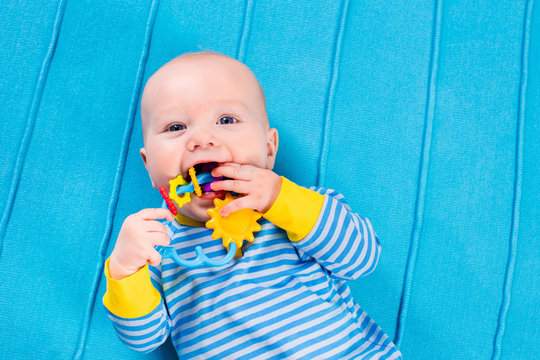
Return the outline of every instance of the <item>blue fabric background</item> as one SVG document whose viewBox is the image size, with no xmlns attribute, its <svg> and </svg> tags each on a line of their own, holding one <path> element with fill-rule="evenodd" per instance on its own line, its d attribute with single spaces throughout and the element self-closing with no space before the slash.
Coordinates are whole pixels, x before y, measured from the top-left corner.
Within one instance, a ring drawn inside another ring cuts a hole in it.
<svg viewBox="0 0 540 360">
<path fill-rule="evenodd" d="M 160 205 L 160 195 L 152 189 L 138 153 L 142 144 L 138 103 L 145 80 L 165 62 L 185 51 L 214 50 L 241 59 L 256 73 L 266 92 L 271 123 L 281 132 L 277 172 L 301 184 L 331 187 L 343 192 L 354 210 L 371 218 L 384 249 L 376 272 L 351 284 L 355 298 L 398 344 L 406 359 L 534 359 L 540 351 L 540 5 L 532 0 L 498 1 L 479 0 L 359 1 L 293 1 L 217 0 L 34 1 L 0 1 L 0 69 L 2 81 L 0 123 L 0 359 L 165 359 L 175 355 L 170 343 L 145 356 L 126 349 L 116 337 L 100 301 L 106 288 L 101 269 L 125 217 L 141 208 Z"/>
</svg>

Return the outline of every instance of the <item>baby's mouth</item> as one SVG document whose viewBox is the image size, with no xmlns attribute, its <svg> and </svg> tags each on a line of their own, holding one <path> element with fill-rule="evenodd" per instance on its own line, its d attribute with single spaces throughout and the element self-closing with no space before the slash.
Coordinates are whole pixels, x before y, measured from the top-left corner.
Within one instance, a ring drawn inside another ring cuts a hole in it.
<svg viewBox="0 0 540 360">
<path fill-rule="evenodd" d="M 195 171 L 195 175 L 197 176 L 205 172 L 210 172 L 219 165 L 217 162 L 204 162 L 196 164 L 195 164 L 184 173 L 183 172 L 183 176 L 184 180 L 188 183 L 191 183 L 192 181 L 189 171 L 192 167 Z"/>
<path fill-rule="evenodd" d="M 224 177 L 217 177 L 213 181 L 202 184 L 199 185 L 202 191 L 202 195 L 200 197 L 204 199 L 213 199 L 217 197 L 224 198 L 226 191 L 218 191 L 214 192 L 211 187 L 211 183 L 221 181 Z M 199 175 L 203 173 L 210 172 L 215 168 L 219 166 L 219 163 L 215 162 L 206 162 L 204 163 L 200 163 L 193 166 L 196 175 Z M 189 181 L 192 181 L 188 174 Z"/>
<path fill-rule="evenodd" d="M 197 175 L 201 174 L 205 172 L 210 172 L 219 165 L 218 162 L 203 162 L 205 163 L 200 163 L 196 164 L 193 166 Z"/>
</svg>

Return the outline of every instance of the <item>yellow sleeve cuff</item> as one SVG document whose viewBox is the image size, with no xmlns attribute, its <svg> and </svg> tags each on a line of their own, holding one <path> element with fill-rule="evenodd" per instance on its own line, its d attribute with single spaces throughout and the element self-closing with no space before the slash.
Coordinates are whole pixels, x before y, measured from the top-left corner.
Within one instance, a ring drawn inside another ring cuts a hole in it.
<svg viewBox="0 0 540 360">
<path fill-rule="evenodd" d="M 280 192 L 276 200 L 272 206 L 263 216 L 277 226 L 287 231 L 290 241 L 299 241 L 309 234 L 316 223 L 324 202 L 324 196 L 313 191 L 299 186 L 282 176 L 282 184 Z"/>
<path fill-rule="evenodd" d="M 104 272 L 107 280 L 107 290 L 103 298 L 103 302 L 106 308 L 112 313 L 117 316 L 125 318 L 137 318 L 151 313 L 161 302 L 161 296 L 157 289 L 151 283 L 148 264 L 135 273 L 121 280 L 116 280 L 111 278 L 109 268 L 109 259 L 106 260 Z"/>
</svg>

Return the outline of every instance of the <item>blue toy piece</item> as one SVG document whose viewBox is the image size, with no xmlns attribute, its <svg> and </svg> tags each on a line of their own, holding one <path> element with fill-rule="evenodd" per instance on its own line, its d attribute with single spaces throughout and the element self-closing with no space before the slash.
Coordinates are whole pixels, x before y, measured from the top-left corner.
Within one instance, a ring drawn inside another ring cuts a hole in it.
<svg viewBox="0 0 540 360">
<path fill-rule="evenodd" d="M 198 184 L 200 185 L 212 182 L 215 178 L 212 176 L 210 172 L 204 172 L 197 176 L 196 177 Z M 176 191 L 177 195 L 180 195 L 186 193 L 191 193 L 195 191 L 195 187 L 193 182 L 191 182 L 191 183 L 177 187 Z"/>
<path fill-rule="evenodd" d="M 226 255 L 220 259 L 215 260 L 207 257 L 200 246 L 197 246 L 195 250 L 197 255 L 194 259 L 189 260 L 181 258 L 173 247 L 156 246 L 156 250 L 161 254 L 162 258 L 170 258 L 174 260 L 178 265 L 183 266 L 187 268 L 192 268 L 204 264 L 208 266 L 215 267 L 221 266 L 226 264 L 230 262 L 234 257 L 237 251 L 237 247 L 235 243 L 231 243 Z"/>
</svg>

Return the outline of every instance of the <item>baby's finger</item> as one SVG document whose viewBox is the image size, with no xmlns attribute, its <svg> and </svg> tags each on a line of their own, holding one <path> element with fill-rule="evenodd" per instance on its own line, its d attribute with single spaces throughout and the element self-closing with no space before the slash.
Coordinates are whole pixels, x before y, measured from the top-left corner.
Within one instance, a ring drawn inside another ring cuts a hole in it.
<svg viewBox="0 0 540 360">
<path fill-rule="evenodd" d="M 162 223 L 158 221 L 148 221 L 146 222 L 145 223 L 145 230 L 148 232 L 157 232 L 167 234 L 168 232 L 168 230 L 166 226 Z"/>
<path fill-rule="evenodd" d="M 244 209 L 247 208 L 253 209 L 252 205 L 251 207 L 251 202 L 248 197 L 244 196 L 245 197 L 240 197 L 232 201 L 221 209 L 220 214 L 223 218 L 234 212 L 238 210 Z"/>
<path fill-rule="evenodd" d="M 223 180 L 211 183 L 210 187 L 214 191 L 218 191 L 222 190 L 227 191 L 231 191 L 235 192 L 239 194 L 249 194 L 250 190 L 249 182 L 247 181 L 233 179 L 231 180 Z"/>
<path fill-rule="evenodd" d="M 170 240 L 169 236 L 163 233 L 159 232 L 154 232 L 156 233 L 152 233 L 151 241 L 152 245 L 157 246 L 155 245 L 164 246 L 169 246 L 170 244 Z"/>
<path fill-rule="evenodd" d="M 235 163 L 225 163 L 212 170 L 212 176 L 217 177 L 221 176 L 233 179 L 242 180 L 252 180 L 254 171 L 258 168 L 250 165 L 243 165 Z"/>
<path fill-rule="evenodd" d="M 161 255 L 158 251 L 154 250 L 150 253 L 149 259 L 148 257 L 147 262 L 151 265 L 155 267 L 159 265 L 161 262 Z"/>
<path fill-rule="evenodd" d="M 159 208 L 147 208 L 149 209 L 144 209 L 138 212 L 136 216 L 140 216 L 143 220 L 150 220 L 165 219 L 171 222 L 174 221 L 174 217 L 172 213 L 167 209 Z"/>
</svg>

